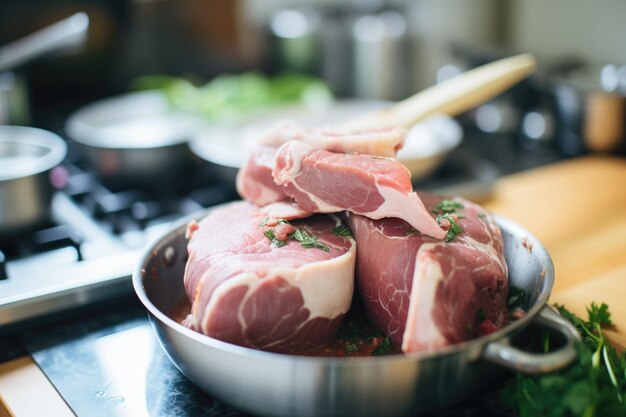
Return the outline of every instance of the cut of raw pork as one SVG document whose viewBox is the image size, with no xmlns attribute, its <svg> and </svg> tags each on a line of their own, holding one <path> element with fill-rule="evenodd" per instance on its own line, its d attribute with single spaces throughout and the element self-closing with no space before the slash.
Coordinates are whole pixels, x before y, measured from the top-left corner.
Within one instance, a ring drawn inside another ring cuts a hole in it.
<svg viewBox="0 0 626 417">
<path fill-rule="evenodd" d="M 184 276 L 185 289 L 192 306 L 191 313 L 184 324 L 209 336 L 238 345 L 278 352 L 304 352 L 325 342 L 334 335 L 344 315 L 349 309 L 353 294 L 356 245 L 352 237 L 336 236 L 331 230 L 342 223 L 337 216 L 319 215 L 288 222 L 272 217 L 277 213 L 290 213 L 292 218 L 307 214 L 296 209 L 289 211 L 280 205 L 272 205 L 268 211 L 246 202 L 237 202 L 212 210 L 209 215 L 198 223 L 191 222 L 188 228 L 189 243 L 188 248 L 189 255 Z"/>
<path fill-rule="evenodd" d="M 456 210 L 457 222 L 463 231 L 449 242 L 435 240 L 416 232 L 408 223 L 396 218 L 377 220 L 348 213 L 347 221 L 358 243 L 357 286 L 370 320 L 389 336 L 393 344 L 405 352 L 432 350 L 469 339 L 481 334 L 481 329 L 498 328 L 504 324 L 507 316 L 506 300 L 508 291 L 507 266 L 504 257 L 501 231 L 488 213 L 475 204 L 462 199 L 455 198 L 464 208 Z M 425 194 L 419 194 L 430 212 L 442 201 L 441 197 Z"/>
<path fill-rule="evenodd" d="M 281 146 L 277 152 L 273 174 L 276 184 L 282 185 L 285 193 L 292 198 L 305 210 L 318 213 L 332 213 L 346 210 L 373 219 L 392 217 L 403 219 L 420 232 L 438 239 L 444 239 L 445 233 L 426 209 L 417 194 L 413 191 L 409 170 L 395 159 L 365 155 L 343 154 L 320 150 L 300 141 L 290 141 Z"/>
<path fill-rule="evenodd" d="M 309 129 L 303 128 L 292 122 L 280 122 L 269 129 L 257 142 L 252 149 L 246 162 L 238 172 L 236 181 L 237 189 L 241 197 L 257 205 L 262 206 L 273 202 L 290 200 L 282 188 L 274 183 L 272 172 L 277 149 L 286 142 L 294 140 L 304 142 L 315 148 L 344 153 L 358 153 L 382 156 L 393 156 L 402 147 L 406 131 L 402 128 L 391 128 L 375 129 L 359 132 L 334 132 L 328 129 Z"/>
</svg>

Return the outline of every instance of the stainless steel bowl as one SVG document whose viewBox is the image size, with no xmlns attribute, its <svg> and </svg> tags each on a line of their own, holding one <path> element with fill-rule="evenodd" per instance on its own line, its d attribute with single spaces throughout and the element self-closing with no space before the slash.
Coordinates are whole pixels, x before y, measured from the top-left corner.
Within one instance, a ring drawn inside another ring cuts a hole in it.
<svg viewBox="0 0 626 417">
<path fill-rule="evenodd" d="M 184 295 L 183 275 L 186 258 L 185 221 L 181 221 L 175 228 L 147 248 L 133 275 L 134 288 L 139 298 L 148 310 L 152 325 L 161 344 L 172 361 L 187 378 L 210 395 L 241 410 L 264 416 L 407 416 L 443 408 L 476 394 L 502 373 L 504 368 L 522 372 L 539 373 L 548 372 L 567 366 L 576 356 L 574 343 L 579 337 L 575 329 L 546 304 L 554 279 L 554 270 L 550 257 L 539 241 L 520 226 L 499 216 L 497 220 L 504 234 L 506 257 L 510 273 L 510 283 L 531 293 L 531 307 L 526 316 L 496 333 L 429 353 L 358 358 L 338 358 L 306 357 L 271 353 L 235 346 L 200 334 L 182 326 L 167 316 Z M 546 327 L 561 335 L 563 347 L 556 351 L 544 354 L 524 352 L 510 343 L 513 336 L 518 335 L 531 323 Z"/>
<path fill-rule="evenodd" d="M 19 126 L 0 126 L 0 237 L 13 234 L 42 222 L 48 217 L 53 190 L 49 176 L 52 169 L 62 162 L 66 155 L 67 149 L 65 141 L 54 133 L 39 129 Z"/>
</svg>

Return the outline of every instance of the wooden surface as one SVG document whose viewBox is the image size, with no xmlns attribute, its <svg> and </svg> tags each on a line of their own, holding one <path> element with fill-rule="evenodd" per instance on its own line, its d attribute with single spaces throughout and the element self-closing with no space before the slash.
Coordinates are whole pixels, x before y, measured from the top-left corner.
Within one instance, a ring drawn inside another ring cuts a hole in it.
<svg viewBox="0 0 626 417">
<path fill-rule="evenodd" d="M 536 235 L 546 247 L 552 258 L 555 266 L 555 284 L 550 302 L 563 304 L 577 314 L 586 317 L 585 307 L 592 302 L 606 302 L 612 311 L 615 327 L 608 334 L 613 343 L 622 348 L 626 348 L 626 158 L 591 156 L 567 161 L 509 176 L 498 181 L 493 197 L 482 205 L 494 212 L 508 217 L 517 222 Z"/>
<path fill-rule="evenodd" d="M 44 416 L 49 417 L 69 417 L 74 415 L 70 409 L 62 399 L 46 377 L 37 366 L 30 357 L 23 357 L 0 365 L 0 417 Z"/>
</svg>

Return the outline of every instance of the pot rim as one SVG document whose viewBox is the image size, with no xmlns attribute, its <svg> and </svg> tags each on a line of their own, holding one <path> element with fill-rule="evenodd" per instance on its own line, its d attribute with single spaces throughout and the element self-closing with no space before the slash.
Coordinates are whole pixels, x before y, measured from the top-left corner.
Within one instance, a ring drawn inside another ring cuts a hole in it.
<svg viewBox="0 0 626 417">
<path fill-rule="evenodd" d="M 67 152 L 67 146 L 65 141 L 58 135 L 54 133 L 43 129 L 21 126 L 0 126 L 0 143 L 5 143 L 26 144 L 35 147 L 45 148 L 46 152 L 43 155 L 34 157 L 27 163 L 18 165 L 14 165 L 7 169 L 0 168 L 0 181 L 16 179 L 31 176 L 45 172 L 59 165 L 65 159 Z"/>
<path fill-rule="evenodd" d="M 188 222 L 205 216 L 212 208 L 186 217 L 173 224 L 171 229 L 146 247 L 132 274 L 133 287 L 138 297 L 151 316 L 174 331 L 201 344 L 233 354 L 270 361 L 277 361 L 286 360 L 298 363 L 313 363 L 319 366 L 373 366 L 383 363 L 429 360 L 450 355 L 460 354 L 469 351 L 481 351 L 492 342 L 503 340 L 527 325 L 535 318 L 546 305 L 554 282 L 554 269 L 550 256 L 537 238 L 521 226 L 509 219 L 498 215 L 494 215 L 497 223 L 506 234 L 509 230 L 518 236 L 524 236 L 534 252 L 548 261 L 544 266 L 541 291 L 537 296 L 536 300 L 525 316 L 506 326 L 497 332 L 474 339 L 444 347 L 433 351 L 408 353 L 384 356 L 368 357 L 321 357 L 305 356 L 270 352 L 239 346 L 213 338 L 192 330 L 173 320 L 153 304 L 149 298 L 143 285 L 145 269 L 150 259 L 155 253 L 175 236 L 184 233 Z"/>
<path fill-rule="evenodd" d="M 65 123 L 65 129 L 72 140 L 84 146 L 95 148 L 118 150 L 139 150 L 163 148 L 186 144 L 194 132 L 206 124 L 206 121 L 199 116 L 192 113 L 176 109 L 171 107 L 165 95 L 158 91 L 148 90 L 119 95 L 102 99 L 88 104 L 72 112 Z M 135 126 L 116 127 L 115 124 L 134 122 Z M 137 126 L 144 122 L 144 126 L 141 130 Z M 156 121 L 161 124 L 155 126 Z"/>
</svg>

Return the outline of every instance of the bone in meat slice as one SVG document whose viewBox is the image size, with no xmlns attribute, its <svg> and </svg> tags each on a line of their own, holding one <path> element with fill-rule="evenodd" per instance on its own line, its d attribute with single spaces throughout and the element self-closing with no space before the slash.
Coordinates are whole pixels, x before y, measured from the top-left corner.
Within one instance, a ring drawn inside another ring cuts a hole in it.
<svg viewBox="0 0 626 417">
<path fill-rule="evenodd" d="M 322 213 L 340 212 L 345 210 L 374 219 L 389 217 L 396 217 L 404 220 L 420 232 L 438 239 L 444 239 L 445 233 L 426 209 L 417 194 L 413 192 L 410 173 L 406 167 L 394 159 L 361 155 L 340 154 L 316 149 L 302 142 L 290 141 L 279 147 L 273 172 L 274 180 L 277 184 L 282 185 L 286 194 L 294 199 L 300 207 L 311 212 Z"/>
<path fill-rule="evenodd" d="M 278 352 L 294 353 L 307 351 L 322 344 L 334 335 L 352 300 L 356 244 L 351 237 L 336 236 L 330 230 L 342 223 L 337 216 L 319 215 L 292 221 L 287 225 L 276 222 L 272 217 L 277 211 L 268 212 L 247 202 L 236 202 L 216 209 L 197 224 L 190 224 L 188 251 L 189 255 L 184 278 L 185 289 L 192 305 L 191 316 L 185 321 L 188 326 L 209 336 L 238 345 Z M 272 242 L 264 233 L 270 229 L 281 235 L 279 229 L 284 226 L 303 230 L 327 247 L 328 251 L 315 247 L 306 247 L 294 239 L 290 239 L 281 247 Z M 267 226 L 268 218 L 274 222 Z"/>
<path fill-rule="evenodd" d="M 363 216 L 347 214 L 348 222 L 357 241 L 359 254 L 357 262 L 357 285 L 367 313 L 372 322 L 390 337 L 392 344 L 406 352 L 429 351 L 476 337 L 481 334 L 481 325 L 490 324 L 497 329 L 504 324 L 507 316 L 508 271 L 504 257 L 501 231 L 488 213 L 469 201 L 457 198 L 464 206 L 458 222 L 463 231 L 450 242 L 438 241 L 414 232 L 409 224 L 399 219 L 373 220 Z M 430 211 L 442 199 L 432 195 L 420 194 L 427 207 Z"/>
</svg>

